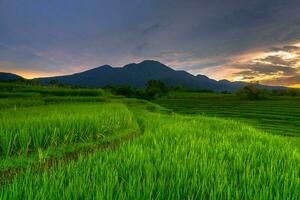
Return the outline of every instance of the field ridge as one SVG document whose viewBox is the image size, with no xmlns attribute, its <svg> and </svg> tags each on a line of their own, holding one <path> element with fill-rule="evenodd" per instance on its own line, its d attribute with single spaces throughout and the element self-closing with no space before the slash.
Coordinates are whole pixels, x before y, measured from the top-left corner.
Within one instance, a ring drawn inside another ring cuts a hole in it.
<svg viewBox="0 0 300 200">
<path fill-rule="evenodd" d="M 96 152 L 110 149 L 112 150 L 119 146 L 122 143 L 130 141 L 141 134 L 140 130 L 135 132 L 131 132 L 127 134 L 112 140 L 106 141 L 101 143 L 97 143 L 87 148 L 82 148 L 75 151 L 69 152 L 60 157 L 53 156 L 46 159 L 41 162 L 36 163 L 35 165 L 31 166 L 30 167 L 38 172 L 42 172 L 43 170 L 51 168 L 56 166 L 59 164 L 66 164 L 70 162 L 71 161 L 75 161 L 81 156 L 88 156 Z M 10 183 L 14 178 L 24 172 L 25 168 L 21 167 L 17 168 L 10 168 L 3 171 L 0 171 L 0 186 L 6 184 Z"/>
</svg>

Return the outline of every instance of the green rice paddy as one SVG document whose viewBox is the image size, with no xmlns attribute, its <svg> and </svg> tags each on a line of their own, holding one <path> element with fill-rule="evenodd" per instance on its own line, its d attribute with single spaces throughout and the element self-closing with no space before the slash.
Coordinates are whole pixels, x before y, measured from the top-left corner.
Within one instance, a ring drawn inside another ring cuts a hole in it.
<svg viewBox="0 0 300 200">
<path fill-rule="evenodd" d="M 300 98 L 293 97 L 285 98 L 281 98 L 266 100 L 251 101 L 247 100 L 240 100 L 232 96 L 220 97 L 216 96 L 212 97 L 204 97 L 198 98 L 188 98 L 184 97 L 182 98 L 164 98 L 154 101 L 157 103 L 178 113 L 185 114 L 201 114 L 209 116 L 234 119 L 237 120 L 242 121 L 259 129 L 271 133 L 296 136 L 300 136 Z"/>
<path fill-rule="evenodd" d="M 232 100 L 220 102 L 212 95 L 210 100 L 199 98 L 174 99 L 169 98 L 157 100 L 159 104 L 185 115 L 178 114 L 158 105 L 141 100 L 114 97 L 104 91 L 95 96 L 91 95 L 81 96 L 71 92 L 67 95 L 57 96 L 53 94 L 45 96 L 40 93 L 36 96 L 19 98 L 12 95 L 1 98 L 0 118 L 0 199 L 300 199 L 300 150 L 296 147 L 293 138 L 275 134 L 280 130 L 288 132 L 298 127 L 298 122 L 286 123 L 292 119 L 297 119 L 298 115 L 296 99 L 269 100 L 258 102 Z M 273 122 L 265 123 L 257 117 L 262 115 Z M 260 129 L 259 122 L 266 125 L 266 129 Z M 48 154 L 41 160 L 39 154 Z M 267 127 L 268 123 L 275 131 Z M 49 97 L 53 101 L 45 101 Z M 27 101 L 32 103 L 20 104 Z"/>
</svg>

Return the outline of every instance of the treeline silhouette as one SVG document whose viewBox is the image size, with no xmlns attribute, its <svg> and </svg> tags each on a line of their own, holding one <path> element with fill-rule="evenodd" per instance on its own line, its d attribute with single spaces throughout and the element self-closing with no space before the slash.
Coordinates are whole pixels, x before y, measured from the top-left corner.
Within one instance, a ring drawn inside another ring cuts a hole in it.
<svg viewBox="0 0 300 200">
<path fill-rule="evenodd" d="M 102 88 L 107 90 L 116 95 L 121 95 L 130 98 L 137 98 L 142 99 L 151 100 L 165 96 L 172 91 L 190 92 L 209 93 L 218 93 L 213 91 L 204 89 L 199 89 L 197 90 L 193 89 L 189 89 L 179 85 L 177 86 L 168 86 L 163 82 L 159 80 L 149 80 L 146 84 L 144 88 L 137 88 L 133 86 L 129 85 L 108 85 Z M 286 88 L 288 89 L 271 90 L 262 88 L 257 84 L 253 84 L 251 83 L 246 86 L 235 91 L 234 93 L 236 97 L 240 99 L 251 100 L 255 100 L 266 99 L 278 96 L 288 96 L 293 97 L 300 96 L 300 90 L 298 89 Z M 88 89 L 93 89 L 88 87 L 75 86 L 65 85 L 61 83 L 57 80 L 51 80 L 47 85 L 48 87 L 76 89 L 81 89 L 79 88 Z M 34 79 L 33 80 L 23 79 L 17 79 L 19 80 L 4 81 L 7 83 L 23 84 L 27 85 L 40 86 L 44 86 L 46 85 Z M 232 94 L 231 92 L 227 91 L 223 91 L 222 94 Z"/>
<path fill-rule="evenodd" d="M 300 96 L 300 90 L 298 89 L 293 89 L 291 88 L 279 90 L 269 90 L 261 88 L 260 88 L 253 84 L 250 84 L 246 86 L 240 89 L 239 89 L 235 92 L 236 96 L 242 99 L 253 100 L 267 99 L 272 97 L 279 96 L 292 96 L 290 97 Z"/>
<path fill-rule="evenodd" d="M 145 87 L 146 88 L 138 88 L 128 85 L 122 86 L 118 86 L 110 85 L 103 88 L 109 90 L 114 94 L 119 95 L 121 95 L 127 97 L 132 98 L 149 99 L 150 100 L 161 97 L 165 95 L 172 89 L 176 89 L 175 87 L 171 88 L 172 87 L 167 87 L 162 81 L 158 80 L 152 80 L 148 81 Z"/>
</svg>

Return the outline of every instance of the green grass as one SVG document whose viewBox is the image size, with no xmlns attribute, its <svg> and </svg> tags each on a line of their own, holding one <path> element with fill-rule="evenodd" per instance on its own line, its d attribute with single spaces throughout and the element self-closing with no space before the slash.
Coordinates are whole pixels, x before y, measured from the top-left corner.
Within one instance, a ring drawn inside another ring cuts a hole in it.
<svg viewBox="0 0 300 200">
<path fill-rule="evenodd" d="M 10 108 L 17 109 L 23 107 L 27 107 L 31 106 L 42 105 L 46 103 L 40 98 L 0 98 L 0 109 Z M 1 113 L 1 109 L 0 111 Z"/>
<path fill-rule="evenodd" d="M 268 134 L 259 130 L 260 129 L 273 133 L 290 134 L 298 134 L 299 128 L 300 109 L 299 99 L 281 98 L 276 100 L 242 101 L 228 95 L 189 93 L 175 93 L 156 101 L 167 108 L 147 101 L 114 96 L 101 90 L 86 89 L 56 88 L 7 84 L 0 84 L 2 96 L 0 100 L 0 199 L 300 199 L 300 148 L 298 138 Z M 122 138 L 130 136 L 131 132 L 139 134 L 126 142 Z M 168 108 L 186 115 L 176 114 Z"/>
<path fill-rule="evenodd" d="M 187 98 L 179 98 L 174 99 L 168 98 L 157 99 L 155 102 L 172 110 L 175 112 L 185 114 L 201 114 L 225 118 L 231 118 L 245 122 L 261 130 L 273 133 L 287 135 L 300 136 L 300 98 L 279 98 L 275 99 L 254 101 L 240 100 L 232 96 L 222 97 L 207 97 Z"/>
<path fill-rule="evenodd" d="M 10 109 L 2 110 L 0 114 L 0 157 L 8 157 L 17 154 L 24 154 L 41 148 L 42 149 L 52 146 L 58 146 L 64 144 L 70 144 L 85 141 L 95 140 L 103 137 L 121 129 L 124 129 L 134 125 L 134 121 L 132 118 L 131 114 L 124 105 L 116 104 L 104 104 L 100 105 L 82 104 L 64 104 L 62 105 L 52 105 L 32 107 L 16 109 Z"/>
<path fill-rule="evenodd" d="M 4 83 L 0 83 L 0 98 L 17 97 L 28 97 L 47 96 L 73 96 L 90 97 L 94 97 L 106 95 L 109 93 L 101 89 L 88 89 L 76 88 L 78 89 L 71 88 L 55 87 L 39 86 L 35 86 L 23 84 Z"/>
<path fill-rule="evenodd" d="M 222 94 L 210 92 L 201 92 L 187 91 L 189 92 L 183 91 L 170 91 L 165 98 L 174 99 L 178 99 L 186 98 L 193 99 L 197 99 L 205 97 L 210 97 L 221 98 L 233 96 L 230 94 Z"/>
<path fill-rule="evenodd" d="M 36 98 L 40 95 L 36 93 L 22 92 L 0 92 L 0 98 L 24 98 L 28 97 L 32 98 Z"/>
<path fill-rule="evenodd" d="M 7 108 L 12 108 L 17 109 L 20 107 L 27 107 L 39 105 L 53 104 L 66 103 L 89 102 L 99 102 L 108 101 L 112 96 L 109 92 L 101 89 L 82 89 L 78 88 L 76 89 L 64 87 L 65 88 L 59 87 L 33 86 L 31 85 L 11 83 L 0 83 L 0 109 Z"/>
<path fill-rule="evenodd" d="M 46 103 L 44 104 L 52 104 L 65 103 L 69 103 L 86 102 L 102 102 L 109 101 L 109 99 L 105 97 L 95 97 L 91 96 L 87 97 L 83 96 L 64 96 L 60 97 L 54 96 L 56 97 L 49 96 L 51 97 L 45 97 L 41 99 Z"/>
<path fill-rule="evenodd" d="M 254 129 L 237 122 L 204 117 L 185 117 L 174 115 L 149 114 L 145 112 L 139 112 L 139 117 L 144 123 L 145 132 L 142 136 L 129 143 L 123 144 L 118 150 L 101 152 L 93 154 L 88 157 L 80 157 L 78 161 L 74 161 L 67 164 L 62 163 L 40 173 L 30 168 L 19 177 L 15 178 L 11 184 L 3 186 L 0 192 L 1 199 L 19 199 L 23 198 L 30 199 L 34 198 L 41 199 L 300 199 L 300 154 L 288 143 L 284 141 L 281 137 L 264 134 Z"/>
</svg>

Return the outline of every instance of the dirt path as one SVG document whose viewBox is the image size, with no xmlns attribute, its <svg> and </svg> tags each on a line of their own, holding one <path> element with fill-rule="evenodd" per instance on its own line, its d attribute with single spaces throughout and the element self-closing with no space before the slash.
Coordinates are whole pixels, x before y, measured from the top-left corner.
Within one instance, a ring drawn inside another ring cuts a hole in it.
<svg viewBox="0 0 300 200">
<path fill-rule="evenodd" d="M 126 135 L 110 141 L 103 143 L 99 144 L 95 144 L 94 146 L 87 148 L 82 149 L 68 153 L 65 154 L 61 157 L 52 157 L 31 166 L 30 166 L 35 172 L 40 173 L 47 169 L 51 169 L 59 164 L 66 164 L 70 162 L 71 161 L 76 161 L 81 155 L 86 156 L 88 156 L 100 150 L 103 151 L 103 150 L 114 149 L 120 145 L 122 143 L 127 142 L 132 140 L 141 134 L 142 130 L 138 132 L 133 132 Z M 25 172 L 26 168 L 11 168 L 0 172 L 0 186 L 5 184 L 9 184 L 14 178 Z"/>
</svg>

